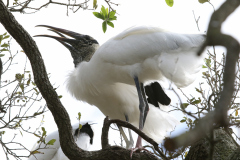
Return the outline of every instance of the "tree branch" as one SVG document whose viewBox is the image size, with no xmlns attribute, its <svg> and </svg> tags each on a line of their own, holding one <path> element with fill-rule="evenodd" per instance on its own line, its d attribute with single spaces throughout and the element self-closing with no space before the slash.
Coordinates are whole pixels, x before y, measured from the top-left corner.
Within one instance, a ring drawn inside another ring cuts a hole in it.
<svg viewBox="0 0 240 160">
<path fill-rule="evenodd" d="M 223 80 L 224 81 L 223 90 L 220 95 L 220 98 L 215 107 L 215 111 L 210 112 L 203 118 L 199 122 L 194 129 L 175 138 L 166 140 L 165 145 L 166 149 L 170 150 L 174 150 L 182 146 L 188 146 L 204 137 L 208 133 L 215 127 L 224 126 L 224 127 L 228 126 L 228 122 L 227 115 L 228 107 L 231 101 L 232 96 L 234 92 L 234 88 L 235 72 L 236 65 L 239 55 L 239 51 L 240 47 L 238 41 L 232 37 L 221 33 L 221 28 L 222 24 L 226 19 L 240 4 L 240 0 L 227 0 L 222 5 L 217 11 L 213 13 L 209 25 L 207 33 L 206 41 L 198 53 L 199 56 L 206 46 L 217 45 L 225 46 L 227 50 L 226 63 L 224 71 Z"/>
<path fill-rule="evenodd" d="M 109 128 L 112 123 L 115 123 L 120 126 L 131 129 L 132 130 L 135 132 L 145 140 L 151 144 L 152 144 L 154 148 L 164 160 L 168 160 L 168 158 L 159 150 L 158 143 L 157 143 L 140 130 L 131 124 L 125 121 L 123 121 L 116 119 L 109 120 L 107 116 L 104 120 L 104 124 L 102 130 L 102 138 L 101 136 L 102 142 L 102 148 L 104 149 L 108 147 L 109 147 L 108 138 L 108 134 Z"/>
</svg>

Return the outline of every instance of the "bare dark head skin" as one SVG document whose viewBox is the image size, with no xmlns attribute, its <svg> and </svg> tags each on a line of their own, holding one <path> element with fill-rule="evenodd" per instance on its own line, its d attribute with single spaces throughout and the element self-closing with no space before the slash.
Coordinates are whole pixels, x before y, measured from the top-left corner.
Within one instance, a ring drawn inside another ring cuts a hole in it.
<svg viewBox="0 0 240 160">
<path fill-rule="evenodd" d="M 74 133 L 74 136 L 77 137 L 82 133 L 88 134 L 88 135 L 90 138 L 90 144 L 93 144 L 93 139 L 94 133 L 92 129 L 90 124 L 87 123 L 81 126 L 83 127 L 81 129 L 77 128 Z"/>
<path fill-rule="evenodd" d="M 36 27 L 44 27 L 49 28 L 49 30 L 54 32 L 60 36 L 42 35 L 37 35 L 33 37 L 47 37 L 52 38 L 56 40 L 65 46 L 71 53 L 75 67 L 80 63 L 83 61 L 90 61 L 91 58 L 93 54 L 94 54 L 98 47 L 99 46 L 97 41 L 93 38 L 90 36 L 81 34 L 67 30 L 59 28 L 46 25 L 39 25 Z M 64 35 L 66 35 L 73 38 L 69 38 Z"/>
</svg>

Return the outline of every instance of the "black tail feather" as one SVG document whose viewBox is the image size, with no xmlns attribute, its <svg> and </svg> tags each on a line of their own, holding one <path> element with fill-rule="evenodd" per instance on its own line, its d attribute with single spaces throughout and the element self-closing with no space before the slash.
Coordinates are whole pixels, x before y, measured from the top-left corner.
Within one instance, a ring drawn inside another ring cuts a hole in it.
<svg viewBox="0 0 240 160">
<path fill-rule="evenodd" d="M 147 99 L 148 103 L 152 104 L 157 107 L 159 107 L 159 106 L 158 102 L 159 103 L 163 105 L 169 105 L 171 102 L 171 100 L 166 94 L 159 83 L 158 82 L 154 82 L 149 85 L 145 86 L 145 92 L 148 97 Z"/>
</svg>

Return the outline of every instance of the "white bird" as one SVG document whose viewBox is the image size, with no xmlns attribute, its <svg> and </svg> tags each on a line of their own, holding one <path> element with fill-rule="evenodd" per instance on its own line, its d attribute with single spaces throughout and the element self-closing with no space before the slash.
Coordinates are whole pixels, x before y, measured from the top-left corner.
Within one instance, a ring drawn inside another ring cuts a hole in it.
<svg viewBox="0 0 240 160">
<path fill-rule="evenodd" d="M 104 115 L 108 116 L 112 119 L 117 119 L 126 120 L 136 126 L 146 134 L 157 142 L 161 142 L 168 131 L 172 131 L 178 122 L 175 118 L 151 104 L 147 102 L 144 91 L 144 84 L 150 81 L 162 81 L 167 79 L 173 83 L 178 87 L 185 87 L 191 84 L 195 79 L 197 74 L 200 70 L 202 65 L 202 57 L 199 57 L 195 54 L 205 39 L 203 35 L 199 34 L 180 34 L 167 31 L 157 27 L 149 27 L 145 26 L 133 27 L 126 30 L 109 40 L 99 47 L 98 42 L 90 36 L 80 34 L 59 28 L 43 25 L 39 26 L 47 27 L 61 36 L 60 37 L 45 35 L 37 35 L 53 38 L 57 40 L 70 50 L 74 60 L 75 68 L 69 76 L 67 86 L 70 93 L 77 99 L 86 102 L 99 108 Z M 138 137 L 136 148 L 142 148 L 141 137 Z M 157 99 L 154 99 L 155 103 L 162 108 L 161 102 Z M 150 88 L 153 92 L 152 95 L 155 95 L 154 86 L 150 84 Z M 74 39 L 70 39 L 61 34 L 62 33 Z M 158 83 L 155 86 L 161 87 Z M 160 92 L 165 94 L 162 89 Z"/>
<path fill-rule="evenodd" d="M 38 151 L 42 153 L 40 154 L 35 154 L 30 156 L 29 159 L 30 160 L 69 160 L 65 155 L 62 150 L 60 144 L 58 131 L 55 131 L 46 137 L 45 141 L 47 142 L 53 139 L 56 139 L 54 145 L 50 145 L 45 148 L 45 144 L 42 143 L 40 146 L 36 143 L 32 150 L 39 148 L 37 147 L 44 148 L 45 149 L 39 149 Z M 73 126 L 74 130 L 73 129 L 73 134 L 76 141 L 76 144 L 82 149 L 88 151 L 90 151 L 93 144 L 94 132 L 92 127 L 88 123 L 84 123 L 86 124 L 83 124 L 81 129 L 79 131 L 78 125 Z"/>
</svg>

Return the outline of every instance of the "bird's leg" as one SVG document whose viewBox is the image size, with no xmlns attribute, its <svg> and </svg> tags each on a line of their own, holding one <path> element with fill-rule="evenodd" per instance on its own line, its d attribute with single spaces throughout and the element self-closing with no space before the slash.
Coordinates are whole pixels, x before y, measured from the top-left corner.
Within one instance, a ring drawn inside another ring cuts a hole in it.
<svg viewBox="0 0 240 160">
<path fill-rule="evenodd" d="M 134 79 L 137 90 L 138 95 L 139 99 L 139 106 L 140 114 L 139 125 L 139 129 L 141 130 L 143 129 L 143 125 L 144 113 L 146 104 L 145 103 L 142 93 L 140 85 L 141 85 L 139 81 L 137 76 L 135 76 Z"/>
<path fill-rule="evenodd" d="M 133 140 L 130 130 L 131 129 L 128 129 L 129 133 L 130 140 L 129 141 L 122 127 L 117 125 L 121 134 L 122 135 L 124 140 L 126 144 L 126 149 L 131 149 L 133 146 L 134 141 Z"/>
<path fill-rule="evenodd" d="M 132 148 L 134 143 L 133 138 L 131 132 L 130 128 L 129 130 L 128 128 L 129 136 L 129 141 L 122 127 L 118 125 L 117 125 L 121 134 L 122 135 L 124 140 L 126 144 L 126 148 L 129 149 L 131 149 Z M 127 115 L 125 115 L 125 118 L 128 123 L 129 121 L 129 119 Z"/>
<path fill-rule="evenodd" d="M 149 108 L 146 103 L 147 103 L 144 91 L 143 89 L 142 91 L 143 87 L 143 83 L 140 83 L 138 77 L 136 76 L 135 75 L 134 80 L 136 86 L 139 99 L 139 106 L 140 114 L 139 125 L 139 129 L 142 131 L 144 124 Z M 142 147 L 142 139 L 139 135 L 137 141 L 135 148 L 132 149 L 130 154 L 131 158 L 133 153 L 134 152 L 138 150 L 144 150 L 148 151 Z"/>
<path fill-rule="evenodd" d="M 117 126 L 119 129 L 120 133 L 122 136 L 126 144 L 126 148 L 129 149 L 128 146 L 128 142 L 129 142 L 127 137 L 122 127 L 118 125 Z"/>
<path fill-rule="evenodd" d="M 147 115 L 149 111 L 149 107 L 145 92 L 143 83 L 140 84 L 143 97 L 144 100 L 146 105 L 144 112 L 143 122 L 143 126 L 144 126 Z"/>
<path fill-rule="evenodd" d="M 128 149 L 132 148 L 134 143 L 133 137 L 132 136 L 131 131 L 128 127 L 129 136 L 129 140 L 130 138 L 129 143 Z M 128 115 L 125 115 L 125 118 L 128 123 L 129 121 Z"/>
</svg>

